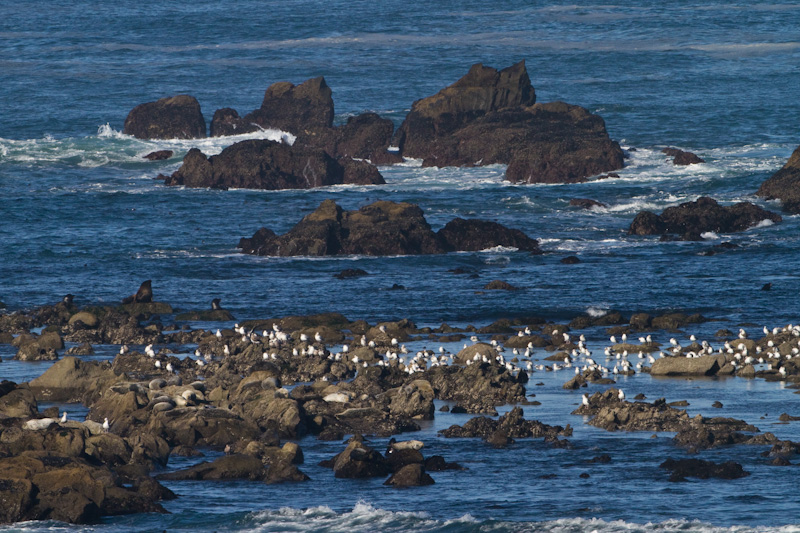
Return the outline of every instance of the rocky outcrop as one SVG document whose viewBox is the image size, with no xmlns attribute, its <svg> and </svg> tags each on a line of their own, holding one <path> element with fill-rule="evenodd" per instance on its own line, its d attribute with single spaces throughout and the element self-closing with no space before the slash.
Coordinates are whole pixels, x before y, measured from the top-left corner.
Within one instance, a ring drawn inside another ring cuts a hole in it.
<svg viewBox="0 0 800 533">
<path fill-rule="evenodd" d="M 449 438 L 480 437 L 499 448 L 498 443 L 505 445 L 517 438 L 544 438 L 550 440 L 558 440 L 558 436 L 569 436 L 573 433 L 570 427 L 552 426 L 533 420 L 524 420 L 523 411 L 520 407 L 515 407 L 497 420 L 486 417 L 477 417 L 470 420 L 462 427 L 455 425 L 440 432 L 444 437 Z"/>
<path fill-rule="evenodd" d="M 337 158 L 344 157 L 363 159 L 370 159 L 375 164 L 384 164 L 402 162 L 401 156 L 389 154 L 388 150 L 394 130 L 394 123 L 389 119 L 385 119 L 374 113 L 365 113 L 357 116 L 350 117 L 344 125 L 337 127 L 330 127 L 300 132 L 297 137 L 297 143 L 320 147 L 332 156 Z"/>
<path fill-rule="evenodd" d="M 212 137 L 236 135 L 254 132 L 260 130 L 259 126 L 242 118 L 235 109 L 229 108 L 223 108 L 215 111 L 210 126 L 210 136 Z"/>
<path fill-rule="evenodd" d="M 331 90 L 325 81 L 324 77 L 317 77 L 296 85 L 289 82 L 278 82 L 271 85 L 266 90 L 261 107 L 245 116 L 243 120 L 247 123 L 254 123 L 263 128 L 273 128 L 298 134 L 304 131 L 331 127 L 333 123 L 334 107 Z"/>
<path fill-rule="evenodd" d="M 424 465 L 417 463 L 406 465 L 390 476 L 384 483 L 384 485 L 396 487 L 428 486 L 435 483 L 431 476 L 425 472 Z"/>
<path fill-rule="evenodd" d="M 30 382 L 29 387 L 39 401 L 64 402 L 83 402 L 89 405 L 98 397 L 105 388 L 116 382 L 119 378 L 111 369 L 109 363 L 93 363 L 82 361 L 74 357 L 64 357 L 41 375 Z"/>
<path fill-rule="evenodd" d="M 785 211 L 796 214 L 800 212 L 800 146 L 791 155 L 786 164 L 768 179 L 762 183 L 756 194 L 770 200 L 776 199 L 780 201 Z"/>
<path fill-rule="evenodd" d="M 491 222 L 475 221 L 454 222 L 448 230 L 434 233 L 426 221 L 420 208 L 414 204 L 379 201 L 361 208 L 357 211 L 345 211 L 332 200 L 324 200 L 315 211 L 305 217 L 286 234 L 279 236 L 267 228 L 261 228 L 250 238 L 241 239 L 238 247 L 245 253 L 260 255 L 283 256 L 307 255 L 313 256 L 350 255 L 366 255 L 370 256 L 436 254 L 457 250 L 464 245 L 468 250 L 481 249 L 499 245 L 520 247 L 525 250 L 538 251 L 538 243 L 517 230 L 512 230 Z M 454 235 L 453 227 L 465 228 L 467 235 L 463 238 Z"/>
<path fill-rule="evenodd" d="M 310 479 L 293 465 L 281 462 L 274 465 L 265 466 L 258 457 L 247 454 L 236 454 L 221 457 L 211 462 L 203 462 L 189 468 L 156 476 L 157 480 L 182 481 L 186 480 L 203 481 L 245 480 L 272 483 L 287 481 L 304 481 Z"/>
<path fill-rule="evenodd" d="M 357 478 L 380 477 L 388 475 L 391 471 L 386 459 L 378 452 L 365 444 L 360 436 L 355 436 L 350 441 L 345 450 L 338 454 L 330 461 L 326 461 L 321 465 L 332 467 L 336 478 Z"/>
<path fill-rule="evenodd" d="M 671 472 L 668 481 L 675 482 L 686 481 L 686 477 L 695 477 L 701 479 L 708 479 L 712 477 L 723 479 L 736 479 L 750 475 L 750 473 L 744 470 L 741 464 L 731 461 L 724 462 L 719 464 L 708 461 L 693 458 L 685 459 L 675 459 L 669 458 L 658 466 Z"/>
<path fill-rule="evenodd" d="M 523 62 L 499 71 L 476 63 L 462 79 L 432 96 L 416 101 L 394 138 L 403 156 L 421 158 L 424 166 L 472 166 L 502 163 L 509 165 L 505 176 L 512 182 L 539 183 L 573 182 L 584 181 L 586 177 L 622 168 L 624 155 L 618 144 L 609 139 L 602 119 L 582 108 L 560 102 L 536 104 L 535 92 Z"/>
<path fill-rule="evenodd" d="M 653 376 L 711 376 L 717 373 L 726 362 L 724 356 L 719 356 L 707 355 L 699 357 L 666 357 L 657 359 L 651 366 L 650 373 Z"/>
<path fill-rule="evenodd" d="M 183 139 L 202 138 L 206 137 L 206 127 L 199 103 L 194 97 L 187 95 L 178 95 L 138 105 L 131 110 L 125 121 L 123 133 L 142 139 Z"/>
<path fill-rule="evenodd" d="M 0 523 L 47 519 L 79 524 L 98 522 L 102 516 L 149 512 L 166 512 L 158 502 L 159 499 L 174 498 L 173 494 L 153 480 L 141 479 L 126 483 L 106 466 L 94 464 L 82 458 L 39 452 L 25 452 L 20 455 L 0 459 L 0 500 L 3 504 L 0 508 Z"/>
<path fill-rule="evenodd" d="M 479 251 L 498 246 L 514 247 L 520 250 L 540 253 L 538 242 L 524 234 L 521 230 L 508 228 L 495 222 L 482 220 L 468 220 L 456 218 L 446 224 L 437 234 L 443 242 L 444 247 L 449 251 Z"/>
<path fill-rule="evenodd" d="M 705 163 L 705 161 L 692 152 L 688 152 L 675 148 L 663 148 L 662 152 L 670 157 L 673 157 L 673 164 L 677 166 L 687 166 L 693 164 Z"/>
<path fill-rule="evenodd" d="M 685 240 L 700 240 L 703 233 L 708 232 L 728 233 L 745 231 L 765 220 L 775 223 L 781 222 L 782 217 L 748 202 L 743 202 L 730 206 L 721 206 L 713 198 L 702 197 L 693 202 L 688 202 L 665 209 L 660 216 L 648 211 L 642 211 L 633 220 L 628 233 L 632 235 L 654 235 L 677 234 Z"/>
<path fill-rule="evenodd" d="M 296 86 L 288 82 L 278 82 L 268 87 L 260 108 L 242 117 L 233 108 L 224 108 L 216 111 L 211 123 L 211 136 L 219 136 L 241 134 L 256 131 L 261 128 L 271 128 L 289 132 L 297 138 L 295 144 L 322 149 L 335 159 L 346 158 L 369 159 L 375 164 L 391 164 L 403 161 L 399 154 L 388 152 L 394 129 L 394 123 L 373 113 L 366 113 L 349 118 L 343 126 L 333 126 L 334 106 L 331 90 L 321 76 Z"/>
<path fill-rule="evenodd" d="M 336 160 L 321 149 L 304 146 L 292 146 L 268 140 L 249 140 L 240 142 L 226 148 L 219 154 L 208 158 L 196 148 L 191 149 L 184 158 L 182 166 L 169 177 L 164 177 L 166 185 L 182 185 L 188 187 L 204 187 L 221 189 L 239 188 L 275 190 L 284 189 L 304 189 L 345 183 L 358 184 L 385 184 L 377 169 L 366 163 L 349 160 Z"/>
<path fill-rule="evenodd" d="M 521 377 L 527 374 L 523 372 L 515 376 L 492 358 L 491 362 L 481 362 L 480 355 L 478 360 L 464 368 L 460 368 L 456 366 L 440 366 L 429 369 L 426 374 L 428 379 L 436 390 L 438 399 L 455 401 L 468 413 L 495 413 L 495 407 L 510 403 L 517 403 L 525 401 L 526 390 Z"/>
</svg>

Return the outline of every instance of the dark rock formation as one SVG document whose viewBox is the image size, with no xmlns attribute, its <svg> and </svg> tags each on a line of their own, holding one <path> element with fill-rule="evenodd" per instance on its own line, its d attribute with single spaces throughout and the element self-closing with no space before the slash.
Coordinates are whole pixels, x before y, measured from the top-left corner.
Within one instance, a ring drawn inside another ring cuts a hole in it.
<svg viewBox="0 0 800 533">
<path fill-rule="evenodd" d="M 252 238 L 241 239 L 239 246 L 243 253 L 286 256 L 301 255 L 321 256 L 334 255 L 408 255 L 445 253 L 466 245 L 468 250 L 481 249 L 499 245 L 517 246 L 527 250 L 538 251 L 538 243 L 516 230 L 511 230 L 493 222 L 456 220 L 448 231 L 440 230 L 439 234 L 434 233 L 426 221 L 420 208 L 414 204 L 379 201 L 355 211 L 345 211 L 332 200 L 324 200 L 315 211 L 305 217 L 286 234 L 279 236 L 265 227 L 258 230 Z M 454 235 L 453 227 L 463 227 L 467 233 L 463 238 Z"/>
<path fill-rule="evenodd" d="M 365 444 L 359 435 L 350 439 L 346 449 L 337 455 L 330 461 L 326 461 L 321 465 L 332 467 L 336 478 L 357 478 L 380 477 L 388 475 L 391 471 L 387 462 L 381 454 Z"/>
<path fill-rule="evenodd" d="M 172 157 L 174 152 L 171 150 L 159 150 L 146 154 L 143 158 L 153 161 L 164 160 L 168 159 Z"/>
<path fill-rule="evenodd" d="M 569 205 L 571 206 L 578 207 L 584 209 L 600 208 L 607 207 L 606 205 L 598 201 L 592 199 L 582 198 L 575 198 L 570 200 Z"/>
<path fill-rule="evenodd" d="M 406 465 L 389 477 L 384 483 L 384 485 L 399 487 L 426 486 L 434 484 L 434 481 L 430 475 L 426 473 L 423 465 L 418 463 Z"/>
<path fill-rule="evenodd" d="M 538 421 L 531 421 L 523 419 L 523 409 L 515 407 L 497 420 L 486 417 L 477 417 L 470 420 L 462 427 L 455 425 L 439 432 L 446 438 L 480 437 L 492 443 L 496 447 L 501 447 L 499 443 L 509 444 L 508 439 L 523 438 L 544 438 L 555 441 L 559 435 L 568 436 L 572 434 L 571 427 L 564 428 L 560 426 L 550 426 Z"/>
<path fill-rule="evenodd" d="M 331 127 L 333 123 L 334 107 L 331 90 L 322 76 L 305 81 L 298 86 L 288 82 L 278 82 L 273 84 L 266 90 L 261 107 L 245 116 L 243 120 L 247 123 L 254 123 L 263 128 L 272 128 L 290 132 L 297 135 L 304 131 Z"/>
<path fill-rule="evenodd" d="M 422 158 L 424 166 L 468 166 L 508 163 L 507 179 L 516 182 L 536 183 L 573 182 L 582 181 L 588 176 L 623 168 L 623 155 L 619 145 L 608 138 L 603 120 L 582 108 L 562 103 L 535 104 L 535 93 L 523 62 L 499 71 L 476 63 L 464 77 L 435 95 L 417 101 L 394 137 L 404 156 Z"/>
<path fill-rule="evenodd" d="M 744 231 L 766 219 L 776 223 L 782 220 L 780 215 L 765 210 L 749 202 L 743 202 L 727 207 L 720 206 L 713 198 L 702 197 L 693 202 L 688 202 L 665 209 L 660 216 L 648 211 L 642 211 L 636 216 L 629 229 L 630 235 L 654 235 L 677 234 L 686 240 L 698 240 L 703 232 L 714 232 L 727 233 Z"/>
<path fill-rule="evenodd" d="M 210 126 L 210 136 L 212 137 L 236 135 L 241 134 L 254 132 L 260 130 L 259 126 L 246 120 L 240 116 L 236 110 L 231 108 L 223 108 L 215 111 Z"/>
<path fill-rule="evenodd" d="M 676 148 L 663 148 L 662 153 L 674 158 L 673 159 L 673 164 L 679 166 L 685 166 L 695 164 L 704 163 L 705 161 L 693 153 L 684 151 Z"/>
<path fill-rule="evenodd" d="M 483 288 L 485 290 L 503 290 L 512 291 L 519 290 L 519 288 L 501 280 L 493 280 L 485 285 Z"/>
<path fill-rule="evenodd" d="M 456 218 L 445 225 L 438 233 L 447 251 L 478 251 L 497 246 L 513 247 L 521 250 L 539 253 L 538 241 L 530 238 L 518 229 L 511 229 L 495 222 L 480 220 L 468 220 Z"/>
<path fill-rule="evenodd" d="M 0 523 L 47 519 L 80 524 L 98 522 L 102 516 L 149 512 L 166 512 L 157 501 L 167 495 L 173 495 L 153 480 L 139 479 L 130 487 L 123 486 L 123 480 L 106 466 L 92 463 L 83 458 L 45 452 L 26 451 L 22 454 L 0 459 L 0 514 Z"/>
<path fill-rule="evenodd" d="M 178 95 L 173 97 L 163 98 L 155 102 L 150 102 L 138 105 L 130 111 L 125 121 L 123 133 L 142 139 L 181 139 L 204 138 L 206 134 L 206 125 L 198 102 L 194 97 L 187 95 Z"/>
<path fill-rule="evenodd" d="M 346 269 L 332 276 L 340 280 L 351 279 L 370 275 L 366 271 L 357 268 L 355 269 Z"/>
<path fill-rule="evenodd" d="M 702 479 L 708 479 L 712 477 L 723 479 L 736 479 L 750 475 L 749 472 L 744 471 L 741 464 L 731 461 L 724 462 L 719 464 L 699 459 L 675 459 L 669 458 L 659 466 L 672 472 L 668 480 L 673 482 L 686 481 L 686 477 L 694 477 Z"/>
<path fill-rule="evenodd" d="M 401 162 L 402 158 L 396 154 L 392 157 L 387 151 L 391 141 L 394 128 L 393 122 L 374 113 L 366 113 L 348 118 L 346 124 L 335 128 L 329 127 L 302 131 L 298 134 L 297 142 L 323 148 L 327 153 L 336 158 L 345 157 L 373 160 L 373 164 L 385 164 Z"/>
<path fill-rule="evenodd" d="M 182 166 L 170 176 L 165 178 L 165 185 L 183 185 L 188 187 L 231 188 L 242 188 L 276 190 L 283 189 L 302 189 L 346 183 L 359 184 L 384 184 L 384 180 L 376 168 L 366 163 L 347 159 L 336 160 L 321 149 L 298 145 L 292 146 L 268 140 L 246 140 L 228 147 L 218 155 L 208 158 L 196 148 L 191 149 L 184 158 Z"/>
<path fill-rule="evenodd" d="M 770 200 L 775 199 L 780 200 L 785 211 L 796 214 L 800 212 L 800 146 L 792 154 L 786 164 L 768 179 L 762 183 L 756 194 Z"/>
<path fill-rule="evenodd" d="M 294 465 L 278 462 L 267 467 L 264 466 L 260 458 L 247 454 L 236 454 L 221 457 L 212 462 L 203 462 L 190 468 L 156 476 L 156 479 L 173 481 L 190 480 L 215 481 L 236 479 L 274 483 L 289 481 L 308 481 L 308 476 L 299 471 Z"/>
<path fill-rule="evenodd" d="M 716 374 L 719 370 L 726 362 L 724 356 L 707 355 L 700 357 L 684 357 L 680 356 L 659 358 L 651 366 L 650 374 L 654 376 L 710 376 Z"/>
</svg>

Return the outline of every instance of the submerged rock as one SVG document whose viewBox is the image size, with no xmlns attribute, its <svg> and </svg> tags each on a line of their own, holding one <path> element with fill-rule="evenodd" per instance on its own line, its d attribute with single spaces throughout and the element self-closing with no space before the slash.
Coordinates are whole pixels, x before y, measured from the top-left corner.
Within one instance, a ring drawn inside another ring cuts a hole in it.
<svg viewBox="0 0 800 533">
<path fill-rule="evenodd" d="M 276 190 L 285 189 L 304 189 L 345 183 L 358 184 L 381 184 L 385 183 L 377 169 L 367 163 L 345 159 L 336 160 L 319 148 L 298 145 L 292 146 L 269 140 L 247 140 L 229 146 L 219 154 L 208 158 L 196 148 L 191 149 L 184 158 L 182 166 L 169 177 L 164 177 L 166 185 L 181 185 L 189 187 L 204 187 L 221 189 L 238 188 Z"/>
<path fill-rule="evenodd" d="M 131 110 L 125 121 L 123 133 L 142 139 L 183 139 L 202 138 L 206 137 L 206 127 L 199 103 L 194 97 L 187 95 L 178 95 L 138 105 Z"/>
<path fill-rule="evenodd" d="M 704 232 L 732 233 L 744 231 L 766 220 L 777 223 L 782 221 L 782 217 L 748 202 L 743 202 L 730 206 L 720 206 L 713 198 L 702 197 L 693 202 L 688 202 L 665 209 L 660 216 L 648 211 L 642 211 L 634 219 L 628 231 L 629 235 L 654 235 L 677 234 L 686 240 L 699 240 Z"/>
<path fill-rule="evenodd" d="M 501 163 L 509 165 L 505 176 L 512 182 L 546 183 L 583 181 L 588 176 L 623 168 L 623 155 L 619 145 L 609 139 L 602 119 L 579 107 L 561 103 L 536 104 L 535 90 L 531 84 L 523 61 L 500 71 L 477 63 L 461 79 L 432 96 L 414 102 L 411 111 L 394 136 L 403 156 L 422 158 L 424 166 L 474 166 Z"/>
<path fill-rule="evenodd" d="M 724 462 L 719 464 L 699 459 L 675 459 L 669 458 L 660 465 L 660 467 L 671 471 L 669 481 L 675 482 L 682 481 L 686 481 L 686 477 L 696 477 L 702 479 L 708 479 L 712 477 L 723 479 L 737 479 L 750 475 L 749 472 L 744 471 L 741 464 L 731 461 Z"/>
<path fill-rule="evenodd" d="M 302 255 L 319 256 L 342 255 L 367 255 L 371 256 L 394 255 L 440 254 L 452 251 L 452 246 L 466 246 L 468 250 L 474 249 L 475 243 L 482 247 L 517 245 L 525 250 L 538 251 L 538 243 L 517 230 L 511 230 L 498 224 L 479 221 L 465 221 L 456 225 L 468 228 L 465 239 L 453 238 L 451 230 L 434 233 L 423 216 L 422 210 L 414 204 L 379 201 L 361 208 L 357 211 L 345 211 L 332 200 L 324 200 L 315 211 L 305 217 L 286 234 L 279 236 L 267 228 L 261 228 L 250 238 L 241 239 L 239 245 L 243 253 L 273 256 L 289 256 Z"/>
</svg>

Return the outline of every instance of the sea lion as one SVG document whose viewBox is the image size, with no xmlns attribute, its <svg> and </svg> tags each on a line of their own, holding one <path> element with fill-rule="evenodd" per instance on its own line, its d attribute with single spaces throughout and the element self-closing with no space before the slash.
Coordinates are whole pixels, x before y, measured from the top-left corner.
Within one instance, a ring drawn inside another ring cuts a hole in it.
<svg viewBox="0 0 800 533">
<path fill-rule="evenodd" d="M 216 298 L 211 301 L 212 310 L 220 310 L 222 309 L 220 304 L 221 300 L 220 298 Z"/>
<path fill-rule="evenodd" d="M 152 296 L 151 280 L 145 280 L 140 286 L 138 290 L 134 295 L 124 298 L 122 301 L 123 304 L 138 303 L 147 303 L 152 302 L 153 294 Z"/>
</svg>

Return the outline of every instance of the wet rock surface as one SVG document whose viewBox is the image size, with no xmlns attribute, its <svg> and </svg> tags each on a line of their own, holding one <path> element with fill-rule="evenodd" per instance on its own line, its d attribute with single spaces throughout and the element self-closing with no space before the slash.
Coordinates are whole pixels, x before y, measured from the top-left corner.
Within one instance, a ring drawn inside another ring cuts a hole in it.
<svg viewBox="0 0 800 533">
<path fill-rule="evenodd" d="M 792 214 L 800 213 L 800 147 L 797 147 L 782 168 L 761 184 L 756 194 L 767 199 L 776 199 L 780 201 L 784 210 Z"/>
<path fill-rule="evenodd" d="M 166 185 L 182 185 L 188 187 L 201 187 L 221 189 L 238 188 L 276 190 L 285 189 L 303 189 L 340 184 L 383 184 L 384 180 L 375 167 L 363 162 L 348 160 L 336 160 L 321 149 L 300 145 L 293 146 L 269 140 L 248 140 L 233 144 L 215 156 L 207 157 L 196 148 L 191 149 L 184 158 L 182 166 L 169 177 L 164 177 Z"/>
<path fill-rule="evenodd" d="M 425 166 L 470 166 L 503 163 L 508 165 L 506 176 L 511 182 L 541 183 L 580 182 L 589 176 L 623 168 L 623 154 L 618 144 L 608 138 L 603 120 L 582 108 L 559 102 L 538 104 L 523 61 L 500 71 L 476 63 L 464 77 L 435 95 L 417 101 L 394 136 L 403 156 L 421 158 Z"/>
<path fill-rule="evenodd" d="M 673 482 L 686 481 L 686 477 L 695 477 L 701 479 L 717 478 L 730 480 L 737 479 L 750 475 L 749 472 L 744 471 L 741 464 L 731 461 L 729 461 L 719 464 L 699 459 L 675 459 L 669 458 L 659 466 L 671 472 L 669 480 Z"/>
<path fill-rule="evenodd" d="M 488 248 L 494 246 L 513 246 L 532 251 L 538 251 L 538 242 L 526 236 L 520 231 L 507 228 L 495 223 L 476 220 L 468 221 L 457 219 L 435 234 L 425 219 L 422 210 L 414 204 L 379 201 L 361 208 L 357 211 L 345 211 L 332 200 L 324 200 L 315 211 L 305 217 L 286 234 L 279 236 L 266 228 L 259 229 L 252 238 L 241 239 L 239 246 L 245 254 L 290 256 L 299 255 L 321 256 L 338 255 L 405 255 L 438 254 L 461 249 L 471 250 Z M 463 229 L 456 236 L 455 229 Z"/>
<path fill-rule="evenodd" d="M 123 133 L 142 139 L 183 139 L 204 138 L 206 134 L 206 127 L 199 103 L 194 97 L 187 95 L 178 95 L 138 105 L 131 110 L 125 121 Z"/>
<path fill-rule="evenodd" d="M 706 232 L 725 233 L 741 232 L 766 220 L 775 223 L 781 222 L 782 217 L 748 202 L 743 202 L 730 206 L 721 206 L 712 198 L 702 197 L 695 201 L 667 208 L 660 216 L 648 211 L 639 212 L 628 229 L 630 235 L 656 235 L 675 234 L 686 240 L 702 240 L 701 235 Z"/>
</svg>

